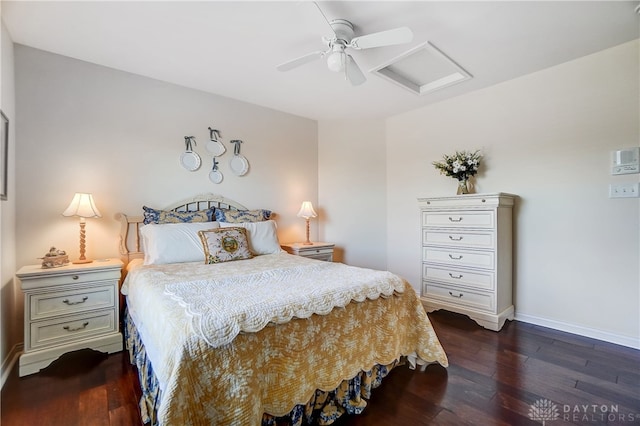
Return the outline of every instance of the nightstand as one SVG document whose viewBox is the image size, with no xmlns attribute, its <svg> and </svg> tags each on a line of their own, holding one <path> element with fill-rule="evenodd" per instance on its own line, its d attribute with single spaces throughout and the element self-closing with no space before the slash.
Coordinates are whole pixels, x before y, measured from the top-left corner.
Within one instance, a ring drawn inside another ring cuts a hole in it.
<svg viewBox="0 0 640 426">
<path fill-rule="evenodd" d="M 290 254 L 331 262 L 333 261 L 333 253 L 335 244 L 322 242 L 313 242 L 312 244 L 294 243 L 289 243 L 281 244 L 281 247 Z"/>
<path fill-rule="evenodd" d="M 37 372 L 66 352 L 87 348 L 110 353 L 121 351 L 123 347 L 123 339 L 119 329 L 119 284 L 123 264 L 119 259 L 96 260 L 86 264 L 69 264 L 62 267 L 44 269 L 39 265 L 30 265 L 21 268 L 16 274 L 21 281 L 21 287 L 24 293 L 24 351 L 19 360 L 19 375 L 23 376 Z"/>
</svg>

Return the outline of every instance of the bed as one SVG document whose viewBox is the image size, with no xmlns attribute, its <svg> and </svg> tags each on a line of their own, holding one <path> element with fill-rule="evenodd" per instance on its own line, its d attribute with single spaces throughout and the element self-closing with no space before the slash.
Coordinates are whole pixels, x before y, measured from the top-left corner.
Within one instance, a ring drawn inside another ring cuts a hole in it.
<svg viewBox="0 0 640 426">
<path fill-rule="evenodd" d="M 127 269 L 121 292 L 126 298 L 124 321 L 125 339 L 132 361 L 137 368 L 142 390 L 140 408 L 143 421 L 153 425 L 222 425 L 331 424 L 344 413 L 359 414 L 365 407 L 372 391 L 394 367 L 407 363 L 411 369 L 437 362 L 446 368 L 448 361 L 421 303 L 410 284 L 391 273 L 304 258 L 286 253 L 279 248 L 275 226 L 268 210 L 249 210 L 235 201 L 213 194 L 203 194 L 158 210 L 145 207 L 144 215 L 116 214 L 121 223 L 120 250 Z M 248 247 L 248 255 L 229 260 L 218 257 L 231 246 L 238 253 Z M 161 216 L 170 221 L 177 220 L 186 224 L 163 223 Z M 185 254 L 199 248 L 202 253 Z"/>
</svg>

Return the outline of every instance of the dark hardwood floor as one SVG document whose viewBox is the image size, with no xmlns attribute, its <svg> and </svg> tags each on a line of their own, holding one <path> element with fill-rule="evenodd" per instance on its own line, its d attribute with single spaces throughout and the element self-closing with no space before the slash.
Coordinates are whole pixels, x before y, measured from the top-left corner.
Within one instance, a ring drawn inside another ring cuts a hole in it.
<svg viewBox="0 0 640 426">
<path fill-rule="evenodd" d="M 549 426 L 567 425 L 640 424 L 640 351 L 520 322 L 510 322 L 498 333 L 482 329 L 466 317 L 446 312 L 429 314 L 439 338 L 449 357 L 450 365 L 448 370 L 433 364 L 424 372 L 410 370 L 405 366 L 396 368 L 374 393 L 369 405 L 361 416 L 344 416 L 335 426 L 396 425 L 537 425 L 545 423 Z M 81 351 L 64 356 L 36 375 L 19 378 L 15 367 L 1 391 L 1 424 L 5 426 L 24 425 L 68 426 L 73 425 L 140 425 L 140 419 L 137 403 L 140 396 L 136 374 L 125 352 L 108 356 L 90 351 Z"/>
</svg>

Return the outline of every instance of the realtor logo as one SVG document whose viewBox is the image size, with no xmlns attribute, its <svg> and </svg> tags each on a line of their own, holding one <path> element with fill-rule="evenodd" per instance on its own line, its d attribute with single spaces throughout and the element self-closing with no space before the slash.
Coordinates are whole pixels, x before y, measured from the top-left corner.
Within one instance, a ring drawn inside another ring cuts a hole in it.
<svg viewBox="0 0 640 426">
<path fill-rule="evenodd" d="M 543 426 L 544 426 L 546 421 L 553 421 L 558 419 L 560 415 L 557 405 L 550 401 L 546 399 L 540 399 L 530 406 L 529 413 L 529 419 L 536 421 L 541 421 Z"/>
</svg>

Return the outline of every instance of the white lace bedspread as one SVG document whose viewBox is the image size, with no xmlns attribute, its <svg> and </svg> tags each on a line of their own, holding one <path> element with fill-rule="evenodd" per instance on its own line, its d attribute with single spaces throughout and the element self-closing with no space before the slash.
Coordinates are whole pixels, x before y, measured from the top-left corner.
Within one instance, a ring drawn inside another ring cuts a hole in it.
<svg viewBox="0 0 640 426">
<path fill-rule="evenodd" d="M 404 289 L 404 280 L 388 272 L 354 267 L 338 263 L 314 262 L 305 264 L 241 275 L 167 284 L 163 292 L 184 307 L 191 320 L 193 330 L 214 348 L 230 343 L 241 332 L 257 332 L 270 323 L 285 323 L 294 318 L 307 318 L 314 314 L 325 315 L 337 307 L 343 307 L 350 303 L 390 296 L 395 292 L 402 293 Z"/>
</svg>

